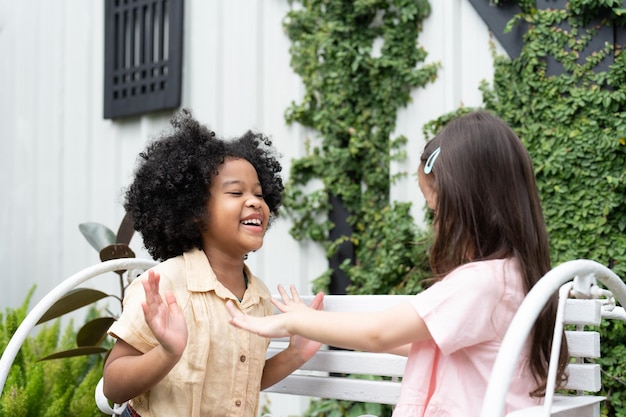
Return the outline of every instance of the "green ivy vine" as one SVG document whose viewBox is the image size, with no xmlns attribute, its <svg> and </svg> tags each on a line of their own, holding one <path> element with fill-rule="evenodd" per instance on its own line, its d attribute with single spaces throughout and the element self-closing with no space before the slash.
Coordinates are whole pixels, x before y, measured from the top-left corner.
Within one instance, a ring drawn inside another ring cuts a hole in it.
<svg viewBox="0 0 626 417">
<path fill-rule="evenodd" d="M 603 28 L 624 32 L 626 22 L 621 0 L 570 0 L 564 9 L 539 9 L 520 2 L 524 11 L 511 22 L 525 21 L 529 25 L 520 57 L 512 60 L 496 56 L 493 86 L 482 86 L 485 106 L 503 117 L 517 132 L 524 141 L 535 164 L 536 175 L 550 237 L 552 260 L 554 265 L 576 258 L 588 258 L 611 266 L 620 277 L 626 276 L 626 55 L 610 41 L 591 51 L 593 40 Z M 626 351 L 623 347 L 626 333 L 622 323 L 601 328 L 602 346 L 603 389 L 608 398 L 603 413 L 608 416 L 626 416 Z M 603 63 L 610 63 L 607 67 L 599 66 Z M 549 70 L 561 67 L 559 72 Z"/>
<path fill-rule="evenodd" d="M 410 102 L 412 91 L 433 81 L 436 76 L 437 64 L 423 64 L 427 54 L 416 42 L 422 23 L 431 9 L 426 0 L 303 0 L 285 16 L 284 26 L 291 41 L 292 66 L 307 88 L 301 103 L 292 103 L 286 114 L 287 121 L 311 128 L 319 135 L 319 146 L 310 146 L 308 155 L 293 162 L 284 205 L 294 224 L 291 233 L 297 240 L 310 239 L 323 245 L 329 257 L 333 255 L 340 244 L 347 240 L 354 246 L 357 262 L 354 266 L 346 262 L 343 266 L 352 279 L 351 293 L 374 293 L 396 291 L 415 291 L 426 262 L 424 245 L 416 244 L 421 238 L 409 213 L 410 203 L 389 202 L 389 185 L 395 180 L 390 173 L 390 161 L 404 159 L 406 138 L 402 136 L 390 139 L 396 124 L 397 110 Z M 328 219 L 331 195 L 339 198 L 350 214 L 349 222 L 355 233 L 333 241 L 328 241 L 328 234 L 333 226 Z M 327 286 L 329 271 L 316 282 L 319 289 Z M 316 181 L 322 185 L 311 190 Z"/>
</svg>

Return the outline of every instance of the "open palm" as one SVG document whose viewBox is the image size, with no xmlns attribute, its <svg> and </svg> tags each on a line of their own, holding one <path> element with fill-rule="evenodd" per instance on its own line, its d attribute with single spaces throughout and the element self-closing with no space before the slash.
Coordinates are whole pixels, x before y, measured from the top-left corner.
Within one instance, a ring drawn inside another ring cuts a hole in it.
<svg viewBox="0 0 626 417">
<path fill-rule="evenodd" d="M 150 269 L 147 279 L 143 280 L 142 284 L 144 288 L 146 299 L 142 306 L 146 322 L 154 335 L 163 348 L 170 353 L 177 355 L 181 355 L 185 348 L 187 343 L 188 331 L 185 318 L 176 301 L 174 294 L 170 291 L 165 293 L 165 299 L 162 298 L 159 292 L 160 275 Z"/>
</svg>

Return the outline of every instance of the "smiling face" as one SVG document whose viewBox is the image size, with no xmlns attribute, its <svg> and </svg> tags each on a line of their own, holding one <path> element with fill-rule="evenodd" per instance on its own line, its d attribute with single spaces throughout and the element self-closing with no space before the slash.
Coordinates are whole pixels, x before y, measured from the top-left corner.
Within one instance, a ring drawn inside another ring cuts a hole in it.
<svg viewBox="0 0 626 417">
<path fill-rule="evenodd" d="M 270 214 L 269 208 L 263 198 L 263 191 L 255 169 L 246 159 L 239 159 L 227 158 L 211 182 L 210 190 L 210 196 L 207 203 L 208 219 L 205 229 L 202 234 L 203 248 L 206 253 L 217 251 L 235 258 L 241 258 L 249 252 L 259 249 L 263 243 L 263 239 L 268 226 Z"/>
</svg>

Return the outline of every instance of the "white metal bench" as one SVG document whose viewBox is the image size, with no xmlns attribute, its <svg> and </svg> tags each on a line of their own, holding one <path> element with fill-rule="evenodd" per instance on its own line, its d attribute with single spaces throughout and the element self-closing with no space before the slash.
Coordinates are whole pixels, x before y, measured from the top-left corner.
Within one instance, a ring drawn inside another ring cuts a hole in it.
<svg viewBox="0 0 626 417">
<path fill-rule="evenodd" d="M 600 404 L 606 397 L 586 394 L 601 391 L 601 367 L 592 360 L 600 356 L 600 335 L 593 327 L 599 325 L 602 319 L 617 319 L 626 321 L 626 314 L 623 307 L 616 306 L 616 301 L 626 306 L 626 284 L 609 269 L 599 263 L 588 260 L 575 260 L 557 266 L 540 281 L 527 296 L 518 311 L 505 336 L 492 373 L 480 417 L 501 417 L 512 376 L 526 340 L 539 313 L 553 294 L 559 293 L 559 303 L 546 397 L 543 405 L 509 413 L 507 417 L 549 416 L 553 415 L 573 417 L 600 417 Z M 265 391 L 325 398 L 389 404 L 396 404 L 400 391 L 400 382 L 406 359 L 395 355 L 332 350 L 320 352 L 301 368 L 307 375 L 297 372 Z M 345 296 L 325 296 L 325 309 L 332 311 L 370 311 L 385 308 L 406 300 L 412 296 L 388 295 L 349 295 Z M 555 395 L 556 369 L 561 342 L 560 336 L 566 325 L 576 326 L 565 333 L 572 362 L 567 367 L 568 380 L 563 390 L 569 395 Z M 391 377 L 391 381 L 377 381 L 350 379 L 340 376 L 329 376 L 333 373 L 360 374 L 386 376 Z M 598 286 L 597 281 L 603 284 L 605 288 Z"/>
<path fill-rule="evenodd" d="M 598 325 L 601 319 L 626 319 L 624 308 L 612 305 L 615 300 L 623 306 L 626 301 L 626 285 L 610 270 L 594 261 L 578 260 L 564 263 L 550 271 L 530 292 L 519 309 L 504 339 L 494 367 L 480 417 L 501 417 L 507 391 L 520 353 L 537 316 L 550 296 L 560 291 L 562 301 L 558 314 L 564 320 L 558 319 L 554 352 L 558 352 L 560 326 L 569 323 L 576 325 L 576 329 L 566 332 L 570 352 L 574 360 L 568 367 L 569 379 L 567 389 L 572 390 L 570 396 L 554 396 L 555 367 L 550 370 L 550 378 L 545 405 L 511 413 L 509 417 L 542 416 L 554 415 L 565 416 L 599 416 L 599 404 L 605 398 L 584 393 L 600 391 L 600 366 L 593 363 L 584 363 L 585 359 L 599 357 L 600 340 L 597 332 L 590 331 L 586 325 Z M 399 396 L 400 382 L 406 359 L 397 355 L 322 349 L 299 370 L 265 391 L 314 397 L 391 404 L 395 404 Z M 155 262 L 133 259 L 108 261 L 83 270 L 64 281 L 36 305 L 19 327 L 0 358 L 0 394 L 4 386 L 9 370 L 22 342 L 48 308 L 68 291 L 86 280 L 109 271 L 151 267 Z M 325 296 L 325 309 L 337 311 L 369 311 L 386 308 L 410 297 L 397 295 L 352 295 L 348 296 Z M 100 408 L 109 414 L 119 413 L 124 406 L 112 408 L 102 393 L 100 383 L 95 391 Z M 381 381 L 347 378 L 348 374 L 388 376 L 389 380 Z M 268 355 L 273 355 L 286 344 L 284 340 L 272 341 Z M 597 280 L 610 292 L 595 285 Z M 557 414 L 564 411 L 568 414 Z"/>
</svg>

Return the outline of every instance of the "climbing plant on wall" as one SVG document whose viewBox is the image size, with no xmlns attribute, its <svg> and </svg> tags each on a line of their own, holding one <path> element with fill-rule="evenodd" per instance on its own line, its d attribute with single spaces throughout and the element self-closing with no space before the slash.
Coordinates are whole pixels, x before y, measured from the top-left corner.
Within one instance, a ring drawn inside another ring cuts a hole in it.
<svg viewBox="0 0 626 417">
<path fill-rule="evenodd" d="M 587 48 L 602 27 L 620 27 L 622 8 L 612 9 L 609 5 L 621 6 L 621 1 L 571 1 L 566 9 L 529 9 L 517 18 L 530 22 L 520 57 L 512 61 L 501 57 L 497 57 L 493 88 L 483 87 L 486 106 L 504 117 L 523 139 L 535 163 L 537 179 L 547 220 L 554 263 L 580 257 L 591 258 L 612 266 L 620 276 L 626 276 L 626 88 L 626 55 L 615 49 L 612 42 L 602 45 L 600 49 L 591 52 Z M 603 62 L 611 63 L 607 70 L 597 68 Z"/>
<path fill-rule="evenodd" d="M 415 245 L 419 238 L 407 203 L 393 203 L 389 201 L 390 175 L 390 161 L 404 158 L 406 137 L 392 138 L 398 109 L 409 104 L 411 91 L 435 80 L 437 64 L 422 64 L 427 54 L 416 42 L 423 21 L 429 13 L 429 2 L 422 0 L 301 0 L 285 17 L 284 26 L 291 41 L 292 67 L 301 78 L 306 88 L 302 101 L 294 104 L 287 110 L 286 120 L 309 127 L 315 132 L 317 143 L 309 149 L 309 154 L 293 163 L 284 206 L 294 222 L 292 234 L 297 239 L 311 239 L 324 245 L 330 258 L 346 240 L 354 249 L 356 263 L 344 262 L 343 267 L 353 280 L 349 291 L 369 293 L 402 291 L 404 286 L 416 285 L 425 267 L 416 263 L 425 262 L 424 245 Z M 328 237 L 333 225 L 328 218 L 332 199 L 338 201 L 350 215 L 347 220 L 352 234 L 329 242 Z M 317 281 L 319 288 L 328 286 L 330 271 Z"/>
<path fill-rule="evenodd" d="M 533 159 L 549 235 L 553 265 L 577 258 L 594 259 L 613 268 L 618 275 L 626 278 L 626 54 L 622 53 L 620 45 L 614 45 L 613 36 L 604 44 L 596 42 L 599 33 L 626 32 L 625 10 L 617 0 L 571 0 L 562 8 L 537 9 L 534 1 L 518 1 L 523 11 L 510 22 L 510 27 L 524 21 L 528 27 L 520 56 L 513 59 L 496 55 L 493 84 L 484 83 L 482 89 L 485 106 L 506 120 L 522 139 Z M 626 333 L 622 325 L 617 324 L 601 330 L 603 357 L 597 360 L 604 366 L 603 388 L 609 398 L 603 411 L 606 416 L 626 416 L 626 351 L 624 344 Z M 425 129 L 433 134 L 453 115 L 446 115 L 430 123 Z"/>
<path fill-rule="evenodd" d="M 622 278 L 626 275 L 626 56 L 609 41 L 595 50 L 590 50 L 593 40 L 603 28 L 626 31 L 622 1 L 593 1 L 571 0 L 566 8 L 538 10 L 527 6 L 519 18 L 530 23 L 521 56 L 513 61 L 498 57 L 492 87 L 483 89 L 486 106 L 504 117 L 523 139 L 535 163 L 536 174 L 549 233 L 553 264 L 576 258 L 590 258 L 611 266 Z M 603 368 L 607 371 L 603 378 L 603 386 L 609 397 L 605 411 L 606 415 L 626 416 L 625 370 L 626 354 L 623 344 L 626 334 L 622 326 L 603 329 Z M 611 64 L 603 70 L 601 63 Z"/>
</svg>

